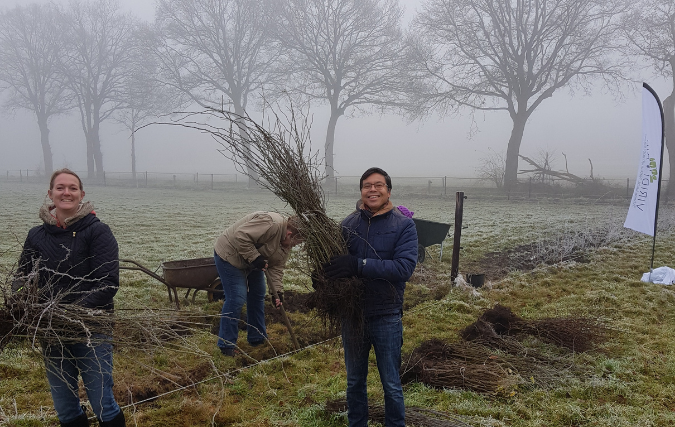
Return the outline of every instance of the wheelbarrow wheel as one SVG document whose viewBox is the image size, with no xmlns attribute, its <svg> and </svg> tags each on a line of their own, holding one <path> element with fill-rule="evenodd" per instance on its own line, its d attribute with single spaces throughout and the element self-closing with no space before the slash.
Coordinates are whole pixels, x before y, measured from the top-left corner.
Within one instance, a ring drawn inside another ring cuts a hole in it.
<svg viewBox="0 0 675 427">
<path fill-rule="evenodd" d="M 217 301 L 221 301 L 225 299 L 224 296 L 222 284 L 220 278 L 216 278 L 211 285 L 207 290 L 208 301 L 210 302 Z M 214 291 L 220 291 L 222 292 L 213 292 Z"/>
<path fill-rule="evenodd" d="M 418 244 L 418 263 L 421 263 L 425 261 L 426 255 L 425 247 L 420 244 Z"/>
</svg>

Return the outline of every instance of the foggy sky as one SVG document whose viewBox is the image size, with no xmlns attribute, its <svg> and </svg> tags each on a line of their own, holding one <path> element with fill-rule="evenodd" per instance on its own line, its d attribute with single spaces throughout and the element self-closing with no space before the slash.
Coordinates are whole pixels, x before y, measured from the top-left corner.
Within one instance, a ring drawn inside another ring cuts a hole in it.
<svg viewBox="0 0 675 427">
<path fill-rule="evenodd" d="M 334 159 L 337 174 L 345 176 L 360 175 L 367 167 L 380 166 L 393 176 L 448 177 L 474 177 L 481 157 L 490 151 L 505 152 L 512 125 L 507 112 L 476 112 L 472 120 L 469 110 L 464 110 L 461 116 L 453 117 L 432 116 L 421 122 L 407 123 L 402 117 L 394 115 L 344 116 L 339 119 L 335 135 Z M 556 152 L 555 170 L 564 169 L 563 151 L 567 156 L 569 172 L 586 177 L 590 172 L 588 159 L 592 159 L 595 178 L 635 178 L 641 147 L 641 82 L 636 82 L 632 88 L 624 88 L 623 99 L 617 100 L 615 95 L 603 93 L 599 82 L 593 96 L 584 96 L 580 93 L 571 96 L 567 89 L 560 90 L 540 105 L 528 121 L 520 150 L 521 154 L 536 158 L 540 149 Z M 189 173 L 234 173 L 234 167 L 229 160 L 217 153 L 218 142 L 195 131 L 173 127 L 152 126 L 137 132 L 137 171 Z M 39 130 L 33 113 L 20 111 L 15 114 L 0 113 L 0 174 L 4 175 L 7 170 L 36 169 L 43 163 Z M 50 122 L 50 135 L 55 169 L 66 166 L 78 171 L 86 171 L 85 142 L 78 111 L 74 110 L 68 115 L 53 117 Z M 100 127 L 104 169 L 108 172 L 131 172 L 130 136 L 121 126 L 109 120 Z M 329 112 L 329 106 L 315 104 L 312 113 L 312 144 L 314 148 L 323 148 Z M 122 8 L 145 20 L 152 20 L 154 15 L 154 0 L 121 0 Z M 663 100 L 671 90 L 666 81 L 652 77 L 644 71 L 643 79 L 653 87 Z M 420 0 L 402 0 L 408 20 Z M 4 9 L 34 0 L 0 0 L 0 8 Z M 60 0 L 56 3 L 67 4 L 67 0 Z M 520 160 L 520 169 L 527 166 Z M 666 159 L 663 171 L 668 171 Z M 471 136 L 472 128 L 478 131 Z"/>
</svg>

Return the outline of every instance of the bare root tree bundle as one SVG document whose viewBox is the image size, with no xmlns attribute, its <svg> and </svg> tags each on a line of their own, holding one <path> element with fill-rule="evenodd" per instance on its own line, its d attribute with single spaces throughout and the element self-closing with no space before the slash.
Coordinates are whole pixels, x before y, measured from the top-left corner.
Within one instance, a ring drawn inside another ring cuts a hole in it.
<svg viewBox="0 0 675 427">
<path fill-rule="evenodd" d="M 597 319 L 580 316 L 556 318 L 547 318 L 535 320 L 526 320 L 514 314 L 510 308 L 497 304 L 491 309 L 486 310 L 477 321 L 460 332 L 462 337 L 468 340 L 475 340 L 479 338 L 488 341 L 495 341 L 495 337 L 491 333 L 486 325 L 490 325 L 495 333 L 499 335 L 509 335 L 526 334 L 535 336 L 545 341 L 576 352 L 584 352 L 592 349 L 607 339 L 609 329 Z"/>
<path fill-rule="evenodd" d="M 262 187 L 268 189 L 291 207 L 300 220 L 300 230 L 305 239 L 304 247 L 307 253 L 307 272 L 313 276 L 314 294 L 310 303 L 333 329 L 337 329 L 344 318 L 356 325 L 361 320 L 363 283 L 357 278 L 328 281 L 319 275 L 323 265 L 336 255 L 347 254 L 347 249 L 338 223 L 327 216 L 322 181 L 324 177 L 321 171 L 322 163 L 317 152 L 312 151 L 309 136 L 310 126 L 306 118 L 299 120 L 291 107 L 290 113 L 282 119 L 274 112 L 266 127 L 249 118 L 226 111 L 214 109 L 192 114 L 186 114 L 173 124 L 198 130 L 209 134 L 223 146 L 221 153 L 233 161 L 238 171 L 253 179 Z M 205 119 L 217 119 L 208 124 Z"/>
<path fill-rule="evenodd" d="M 470 425 L 449 413 L 420 407 L 410 407 L 406 406 L 405 411 L 406 425 L 413 427 L 470 427 Z M 368 405 L 369 421 L 384 424 L 385 418 L 384 405 Z M 327 412 L 336 414 L 347 411 L 347 402 L 344 400 L 335 400 L 326 402 L 325 408 Z"/>
<path fill-rule="evenodd" d="M 518 354 L 525 351 L 523 346 L 519 341 L 507 336 L 497 334 L 493 324 L 479 318 L 477 321 L 460 331 L 459 335 L 462 339 L 494 349 L 500 350 L 510 354 Z"/>
<path fill-rule="evenodd" d="M 483 393 L 494 393 L 505 389 L 514 384 L 514 379 L 505 367 L 493 360 L 491 352 L 482 347 L 466 343 L 448 344 L 438 340 L 429 340 L 424 342 L 409 355 L 405 356 L 401 369 L 401 379 L 403 383 L 418 381 L 433 387 L 465 389 Z"/>
<path fill-rule="evenodd" d="M 599 344 L 607 340 L 608 329 L 599 323 L 595 319 L 575 317 L 567 317 L 565 318 L 546 318 L 537 320 L 518 322 L 514 328 L 514 332 L 532 335 L 537 337 L 545 341 L 570 350 L 574 352 L 585 352 L 594 349 Z"/>
<path fill-rule="evenodd" d="M 571 361 L 563 358 L 553 358 L 544 355 L 540 352 L 530 348 L 526 348 L 522 343 L 510 336 L 497 334 L 492 324 L 482 319 L 479 319 L 459 332 L 460 337 L 466 341 L 505 353 L 504 359 L 508 361 L 509 366 L 515 370 L 529 383 L 542 387 L 548 387 L 558 384 L 566 378 L 569 373 L 577 373 L 582 370 Z"/>
<path fill-rule="evenodd" d="M 510 354 L 473 342 L 462 341 L 450 344 L 439 340 L 429 340 L 424 342 L 409 355 L 405 356 L 401 371 L 401 378 L 404 383 L 418 381 L 434 387 L 466 389 L 483 393 L 493 393 L 504 392 L 514 386 L 534 386 L 549 388 L 558 385 L 568 377 L 568 372 L 572 369 L 569 362 L 561 359 L 551 359 L 533 356 L 524 350 L 517 354 Z"/>
</svg>

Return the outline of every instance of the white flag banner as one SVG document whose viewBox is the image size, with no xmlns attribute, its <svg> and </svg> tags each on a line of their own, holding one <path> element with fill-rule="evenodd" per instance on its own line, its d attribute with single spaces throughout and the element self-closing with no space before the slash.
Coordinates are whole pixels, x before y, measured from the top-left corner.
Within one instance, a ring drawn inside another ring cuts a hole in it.
<svg viewBox="0 0 675 427">
<path fill-rule="evenodd" d="M 624 227 L 649 235 L 654 236 L 657 213 L 659 185 L 659 174 L 661 170 L 663 135 L 663 123 L 661 106 L 656 94 L 645 84 L 642 93 L 642 151 L 634 191 Z"/>
</svg>

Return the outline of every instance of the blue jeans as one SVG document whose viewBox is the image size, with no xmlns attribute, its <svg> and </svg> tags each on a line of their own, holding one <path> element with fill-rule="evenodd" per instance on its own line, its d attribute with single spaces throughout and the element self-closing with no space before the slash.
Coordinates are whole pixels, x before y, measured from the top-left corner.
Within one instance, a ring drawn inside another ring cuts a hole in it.
<svg viewBox="0 0 675 427">
<path fill-rule="evenodd" d="M 350 427 L 367 427 L 368 417 L 367 379 L 369 356 L 371 345 L 375 351 L 377 365 L 384 392 L 385 416 L 385 427 L 405 427 L 405 411 L 403 394 L 399 372 L 401 364 L 402 330 L 401 314 L 366 317 L 362 337 L 355 337 L 350 334 L 351 329 L 348 324 L 343 324 L 342 334 L 347 375 L 347 389 L 346 393 L 348 408 L 348 418 Z"/>
<path fill-rule="evenodd" d="M 247 341 L 253 344 L 262 342 L 267 338 L 264 313 L 264 302 L 266 290 L 264 271 L 260 270 L 244 271 L 235 267 L 215 254 L 214 259 L 222 283 L 225 299 L 221 312 L 219 336 L 217 345 L 222 348 L 235 348 L 238 336 L 238 324 L 242 308 L 245 302 L 247 307 Z"/>
<path fill-rule="evenodd" d="M 114 398 L 112 390 L 113 384 L 112 369 L 113 351 L 110 337 L 102 336 L 96 336 L 94 342 L 90 344 L 82 343 L 62 343 L 43 345 L 43 352 L 47 376 L 53 401 L 60 422 L 65 423 L 73 421 L 83 413 L 80 405 L 78 375 L 82 377 L 88 398 L 96 417 L 103 421 L 110 421 L 119 413 L 120 408 Z"/>
</svg>

